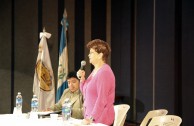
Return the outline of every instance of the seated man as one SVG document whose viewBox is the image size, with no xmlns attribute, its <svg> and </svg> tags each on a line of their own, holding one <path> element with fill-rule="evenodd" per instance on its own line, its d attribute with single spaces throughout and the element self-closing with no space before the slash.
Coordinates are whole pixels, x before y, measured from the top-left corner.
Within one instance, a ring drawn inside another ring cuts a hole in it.
<svg viewBox="0 0 194 126">
<path fill-rule="evenodd" d="M 58 111 L 62 110 L 62 106 L 66 98 L 69 98 L 71 102 L 72 108 L 72 117 L 78 119 L 83 119 L 83 97 L 80 91 L 79 86 L 79 80 L 76 75 L 76 72 L 70 72 L 67 77 L 68 87 L 69 88 L 65 89 L 59 101 L 54 105 L 47 109 L 47 110 Z"/>
</svg>

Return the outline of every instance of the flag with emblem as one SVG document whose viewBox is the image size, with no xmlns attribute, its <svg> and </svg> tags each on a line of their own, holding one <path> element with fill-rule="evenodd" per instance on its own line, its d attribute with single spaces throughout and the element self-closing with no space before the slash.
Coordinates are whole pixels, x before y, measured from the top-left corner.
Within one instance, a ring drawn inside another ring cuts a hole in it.
<svg viewBox="0 0 194 126">
<path fill-rule="evenodd" d="M 33 93 L 38 96 L 39 111 L 42 111 L 46 109 L 55 103 L 55 88 L 53 71 L 51 63 L 50 56 L 47 43 L 47 38 L 48 40 L 51 36 L 51 34 L 44 31 L 46 30 L 44 28 L 43 32 L 40 33 L 40 39 L 41 39 L 39 43 L 38 55 L 35 68 L 34 80 L 33 87 Z"/>
<path fill-rule="evenodd" d="M 59 55 L 58 73 L 58 80 L 57 87 L 56 102 L 58 102 L 60 100 L 61 96 L 63 93 L 64 89 L 68 88 L 68 85 L 66 80 L 68 72 L 68 59 L 67 42 L 67 27 L 68 29 L 67 14 L 65 9 L 63 16 L 63 17 L 61 21 L 61 36 L 60 40 Z"/>
</svg>

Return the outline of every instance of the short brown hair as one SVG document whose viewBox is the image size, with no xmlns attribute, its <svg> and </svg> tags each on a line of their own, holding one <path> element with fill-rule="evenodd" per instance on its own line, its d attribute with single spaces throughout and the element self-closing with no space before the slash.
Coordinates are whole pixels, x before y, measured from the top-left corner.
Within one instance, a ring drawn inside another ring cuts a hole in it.
<svg viewBox="0 0 194 126">
<path fill-rule="evenodd" d="M 87 48 L 90 49 L 92 48 L 93 49 L 98 53 L 102 53 L 103 55 L 102 60 L 105 62 L 107 62 L 108 57 L 111 51 L 111 49 L 107 42 L 104 41 L 100 39 L 95 39 L 91 41 L 87 44 Z"/>
</svg>

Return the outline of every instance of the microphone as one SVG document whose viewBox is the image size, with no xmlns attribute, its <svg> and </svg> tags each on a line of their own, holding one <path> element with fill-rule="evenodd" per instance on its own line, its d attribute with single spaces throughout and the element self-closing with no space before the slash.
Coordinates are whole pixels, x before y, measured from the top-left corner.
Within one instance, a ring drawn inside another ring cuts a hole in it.
<svg viewBox="0 0 194 126">
<path fill-rule="evenodd" d="M 84 70 L 85 64 L 86 66 L 86 61 L 82 60 L 84 61 L 81 61 L 81 65 L 80 70 Z"/>
<path fill-rule="evenodd" d="M 85 64 L 86 66 L 86 61 L 82 60 L 84 61 L 81 61 L 81 65 L 80 70 L 84 70 Z M 82 77 L 77 74 L 78 79 L 82 79 L 80 78 Z"/>
</svg>

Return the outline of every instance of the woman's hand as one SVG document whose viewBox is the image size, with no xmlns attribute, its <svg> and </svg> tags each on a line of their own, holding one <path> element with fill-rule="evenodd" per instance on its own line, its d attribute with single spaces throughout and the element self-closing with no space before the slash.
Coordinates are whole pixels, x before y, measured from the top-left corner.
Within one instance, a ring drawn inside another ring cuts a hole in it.
<svg viewBox="0 0 194 126">
<path fill-rule="evenodd" d="M 91 119 L 85 118 L 87 119 L 83 119 L 82 122 L 83 125 L 90 125 L 92 123 Z"/>
<path fill-rule="evenodd" d="M 85 71 L 80 69 L 80 70 L 77 71 L 77 76 L 80 80 L 80 82 L 85 80 Z"/>
</svg>

